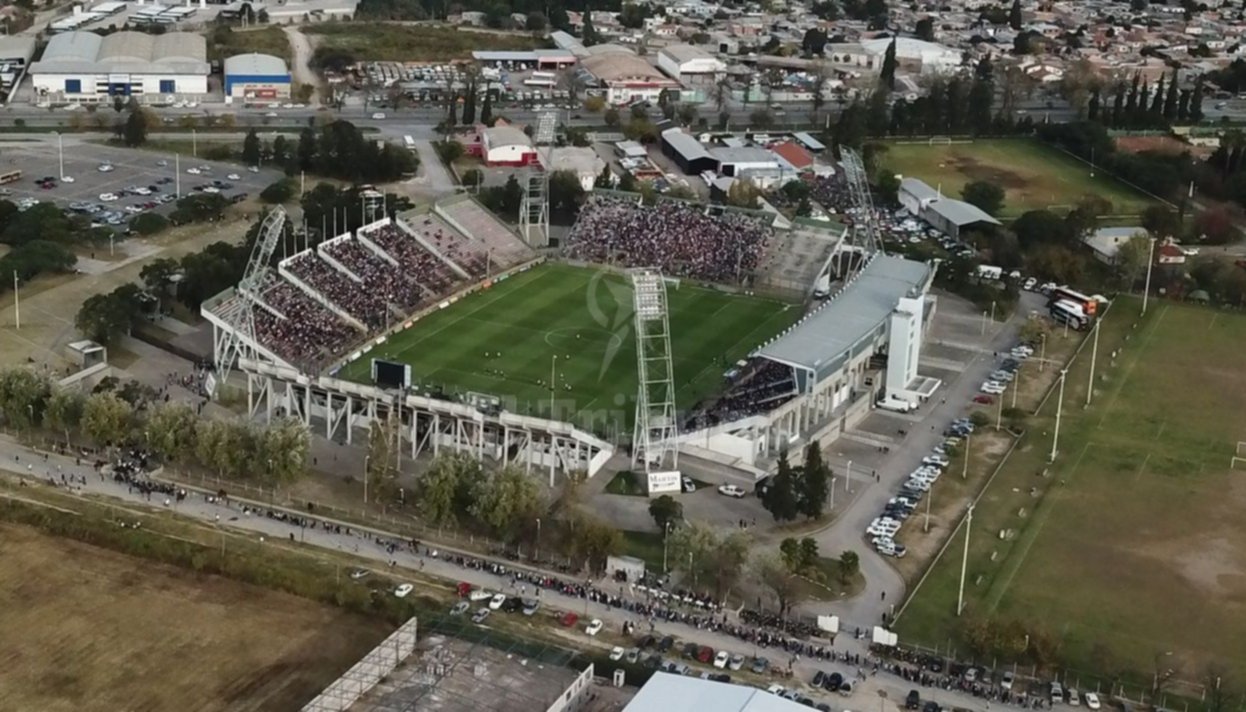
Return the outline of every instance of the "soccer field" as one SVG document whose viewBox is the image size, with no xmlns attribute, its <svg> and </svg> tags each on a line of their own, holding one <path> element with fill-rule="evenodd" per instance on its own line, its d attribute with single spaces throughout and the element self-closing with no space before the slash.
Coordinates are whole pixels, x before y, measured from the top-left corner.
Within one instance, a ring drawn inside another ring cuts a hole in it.
<svg viewBox="0 0 1246 712">
<path fill-rule="evenodd" d="M 1091 347 L 1086 345 L 1068 373 L 1057 461 L 1048 466 L 1057 398 L 1053 394 L 1039 416 L 1028 419 L 1026 435 L 975 508 L 965 586 L 966 614 L 954 616 L 964 540 L 963 526 L 898 621 L 901 640 L 932 646 L 958 640 L 963 653 L 965 622 L 986 619 L 1021 622 L 1028 630 L 1058 641 L 1058 657 L 1082 677 L 1081 688 L 1092 687 L 1092 670 L 1104 684 L 1117 672 L 1137 685 L 1149 685 L 1157 654 L 1174 653 L 1163 664 L 1196 681 L 1211 663 L 1238 670 L 1246 667 L 1246 501 L 1246 467 L 1230 468 L 1238 441 L 1246 441 L 1246 365 L 1240 353 L 1246 341 L 1246 315 L 1155 301 L 1144 318 L 1138 300 L 1120 297 L 1103 322 L 1093 405 L 1085 409 Z"/>
<path fill-rule="evenodd" d="M 442 387 L 451 392 L 477 392 L 501 397 L 511 411 L 549 416 L 554 395 L 554 416 L 603 433 L 628 427 L 634 415 L 637 382 L 631 287 L 625 277 L 586 268 L 547 264 L 510 277 L 429 315 L 363 357 L 347 365 L 339 375 L 352 380 L 369 383 L 372 357 L 410 363 L 413 380 L 423 387 Z M 778 301 L 729 294 L 684 283 L 667 287 L 677 406 L 684 411 L 722 384 L 722 374 L 732 363 L 794 322 L 802 313 L 798 307 Z"/>
<path fill-rule="evenodd" d="M 949 197 L 959 198 L 965 184 L 975 181 L 985 181 L 1005 188 L 1005 198 L 1001 218 L 1014 218 L 1029 210 L 1044 209 L 1067 211 L 1087 196 L 1101 197 L 1112 203 L 1112 216 L 1138 216 L 1154 200 L 1098 170 L 1093 177 L 1088 165 L 1032 139 L 978 139 L 971 142 L 936 145 L 921 143 L 888 143 L 881 160 L 888 169 L 905 177 L 919 178 Z"/>
</svg>

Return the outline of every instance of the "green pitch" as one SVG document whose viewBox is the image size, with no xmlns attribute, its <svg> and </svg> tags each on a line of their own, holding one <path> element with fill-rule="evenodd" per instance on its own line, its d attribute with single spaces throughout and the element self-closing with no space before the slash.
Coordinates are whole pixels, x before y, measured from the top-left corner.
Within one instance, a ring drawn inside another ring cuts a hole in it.
<svg viewBox="0 0 1246 712">
<path fill-rule="evenodd" d="M 1137 216 L 1155 201 L 1098 169 L 1092 177 L 1089 165 L 1032 139 L 986 139 L 947 145 L 928 145 L 924 143 L 888 143 L 881 160 L 888 169 L 905 177 L 919 178 L 935 188 L 941 187 L 945 196 L 959 198 L 966 183 L 983 180 L 1006 189 L 1001 219 L 1014 218 L 1029 210 L 1050 209 L 1063 212 L 1072 208 L 1085 197 L 1095 195 L 1111 202 L 1113 216 Z"/>
<path fill-rule="evenodd" d="M 1078 670 L 1082 689 L 1106 689 L 1113 680 L 1149 690 L 1158 652 L 1173 651 L 1171 664 L 1185 680 L 1200 680 L 1199 672 L 1215 665 L 1246 671 L 1246 518 L 1246 467 L 1232 460 L 1246 436 L 1246 368 L 1241 355 L 1246 339 L 1246 315 L 1153 299 L 1144 317 L 1137 299 L 1119 296 L 1102 322 L 1092 405 L 1085 409 L 1092 347 L 1085 347 L 1069 369 L 1056 462 L 1048 465 L 1057 396 L 1053 395 L 1038 415 L 1026 419 L 1027 434 L 984 492 L 974 513 L 965 586 L 966 615 L 955 617 L 965 531 L 961 527 L 897 622 L 901 641 L 930 646 L 956 641 L 963 653 L 967 620 L 1017 621 L 1056 642 L 1062 666 Z"/>
<path fill-rule="evenodd" d="M 548 264 L 501 281 L 425 318 L 343 369 L 340 375 L 350 380 L 369 382 L 372 357 L 410 363 L 413 381 L 424 387 L 441 387 L 450 392 L 474 392 L 498 396 L 510 411 L 549 416 L 553 394 L 555 416 L 601 433 L 626 432 L 634 415 L 637 386 L 631 288 L 624 277 L 590 269 Z M 722 373 L 735 361 L 794 322 L 801 314 L 799 307 L 776 301 L 724 293 L 684 283 L 667 287 L 677 405 L 683 411 L 722 385 Z"/>
</svg>

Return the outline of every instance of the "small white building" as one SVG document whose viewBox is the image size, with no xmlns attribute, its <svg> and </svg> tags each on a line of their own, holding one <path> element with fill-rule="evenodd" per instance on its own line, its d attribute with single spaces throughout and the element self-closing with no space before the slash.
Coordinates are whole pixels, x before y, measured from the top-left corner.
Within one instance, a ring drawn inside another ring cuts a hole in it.
<svg viewBox="0 0 1246 712">
<path fill-rule="evenodd" d="M 512 126 L 499 126 L 481 129 L 479 136 L 479 155 L 487 166 L 526 166 L 538 158 L 530 138 L 521 130 Z"/>
<path fill-rule="evenodd" d="M 760 188 L 767 189 L 783 181 L 783 169 L 778 158 L 767 149 L 755 146 L 745 146 L 743 147 L 720 147 L 712 149 L 708 152 L 718 163 L 718 171 L 720 175 L 744 179 L 747 178 Z M 795 174 L 789 173 L 786 178 L 795 178 Z"/>
<path fill-rule="evenodd" d="M 950 47 L 918 39 L 901 37 L 896 39 L 896 58 L 901 65 L 907 64 L 919 67 L 919 74 L 940 74 L 954 71 L 961 66 L 963 59 L 961 51 Z M 862 50 L 877 57 L 875 65 L 880 68 L 887 49 L 892 41 L 891 37 L 861 41 Z"/>
<path fill-rule="evenodd" d="M 602 173 L 607 163 L 590 147 L 579 147 L 569 146 L 553 148 L 550 154 L 550 172 L 565 171 L 575 174 L 584 190 L 589 191 L 593 189 L 595 180 Z"/>
<path fill-rule="evenodd" d="M 1115 264 L 1118 253 L 1121 247 L 1135 237 L 1147 238 L 1149 235 L 1145 228 L 1139 227 L 1102 227 L 1083 238 L 1083 242 L 1090 248 L 1098 260 L 1109 265 Z"/>
<path fill-rule="evenodd" d="M 686 82 L 714 82 L 726 72 L 726 64 L 706 51 L 688 44 L 676 44 L 661 49 L 658 54 L 657 67 L 677 81 Z"/>
</svg>

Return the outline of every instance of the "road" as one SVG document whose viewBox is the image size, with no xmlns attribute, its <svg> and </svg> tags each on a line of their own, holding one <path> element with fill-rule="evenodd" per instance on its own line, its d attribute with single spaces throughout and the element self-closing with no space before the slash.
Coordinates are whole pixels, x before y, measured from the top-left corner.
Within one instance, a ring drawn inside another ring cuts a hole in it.
<svg viewBox="0 0 1246 712">
<path fill-rule="evenodd" d="M 955 381 L 946 383 L 931 402 L 918 412 L 924 418 L 884 460 L 878 468 L 880 482 L 867 485 L 853 506 L 844 512 L 832 525 L 814 536 L 822 552 L 837 552 L 849 549 L 857 551 L 866 585 L 860 596 L 831 604 L 807 602 L 799 609 L 809 615 L 838 615 L 849 627 L 881 625 L 886 613 L 889 619 L 905 598 L 907 588 L 887 557 L 880 556 L 865 539 L 864 531 L 911 473 L 942 439 L 942 432 L 953 420 L 965 416 L 969 404 L 987 374 L 996 367 L 993 351 L 1005 351 L 1015 345 L 1024 316 L 1039 305 L 1037 295 L 1023 292 L 1022 300 L 1008 321 L 999 326 L 990 343 L 977 354 Z"/>
<path fill-rule="evenodd" d="M 293 57 L 291 72 L 295 82 L 309 85 L 315 88 L 310 98 L 309 103 L 314 106 L 320 102 L 320 77 L 310 68 L 313 51 L 310 41 L 296 25 L 283 25 L 282 29 L 286 36 L 292 49 Z"/>
<path fill-rule="evenodd" d="M 40 456 L 6 435 L 0 437 L 0 462 L 5 463 L 0 476 L 44 483 L 62 476 L 83 478 L 73 489 L 81 495 L 97 498 L 109 498 L 143 506 L 174 509 L 179 515 L 212 523 L 223 528 L 268 538 L 293 539 L 319 548 L 352 554 L 382 570 L 392 562 L 389 575 L 398 575 L 403 568 L 452 582 L 465 581 L 482 588 L 519 594 L 508 578 L 477 569 L 460 567 L 440 557 L 435 558 L 401 549 L 391 553 L 353 526 L 350 534 L 313 527 L 301 528 L 265 516 L 243 513 L 244 502 L 233 498 L 229 505 L 209 502 L 203 493 L 193 492 L 183 503 L 168 502 L 155 495 L 149 498 L 109 478 L 98 476 L 90 466 L 76 466 L 72 458 L 51 454 Z M 796 679 L 808 681 L 816 670 L 836 671 L 848 677 L 858 674 L 857 668 L 838 662 L 818 661 L 798 656 L 792 660 L 780 650 L 760 648 L 732 636 L 679 623 L 654 621 L 654 635 L 668 635 L 721 650 L 768 657 L 777 668 L 790 663 Z M 569 611 L 606 622 L 608 631 L 619 632 L 625 620 L 634 623 L 644 633 L 649 623 L 638 614 L 545 590 L 539 596 L 544 607 Z M 884 712 L 891 712 L 913 685 L 886 673 L 872 676 L 867 675 L 851 698 L 855 707 L 887 702 Z M 934 699 L 944 706 L 984 712 L 990 708 L 984 700 L 953 691 L 929 688 L 921 690 L 924 698 Z M 869 655 L 864 642 L 842 634 L 832 647 L 840 653 Z M 605 579 L 591 583 L 607 593 L 628 596 L 622 585 Z M 398 535 L 370 530 L 388 541 L 402 541 Z M 547 575 L 568 581 L 568 575 L 543 571 Z M 835 697 L 835 706 L 843 708 L 845 698 Z M 517 567 L 512 562 L 500 562 L 513 570 Z M 326 576 L 339 575 L 326 570 Z M 824 693 L 820 693 L 822 699 L 831 699 Z M 266 509 L 268 505 L 252 503 Z"/>
</svg>

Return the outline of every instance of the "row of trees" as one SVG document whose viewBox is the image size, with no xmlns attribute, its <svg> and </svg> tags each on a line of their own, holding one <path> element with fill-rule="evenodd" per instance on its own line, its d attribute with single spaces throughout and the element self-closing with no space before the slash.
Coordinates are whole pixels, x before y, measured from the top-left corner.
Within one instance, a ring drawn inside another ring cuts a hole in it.
<svg viewBox="0 0 1246 712">
<path fill-rule="evenodd" d="M 136 382 L 121 383 L 114 378 L 106 379 L 90 394 L 56 386 L 48 376 L 23 368 L 10 368 L 0 371 L 0 412 L 8 425 L 24 433 L 43 428 L 70 444 L 78 433 L 100 447 L 114 447 L 129 442 L 147 446 L 169 466 L 200 467 L 225 477 L 273 484 L 290 482 L 304 475 L 311 438 L 306 428 L 295 420 L 280 420 L 263 429 L 243 420 L 225 421 L 200 419 L 192 407 L 179 403 L 155 403 L 155 392 Z"/>
<path fill-rule="evenodd" d="M 1203 80 L 1199 77 L 1192 89 L 1179 89 L 1177 81 L 1177 74 L 1175 69 L 1171 76 L 1161 77 L 1154 89 L 1136 73 L 1130 83 L 1120 82 L 1110 88 L 1111 106 L 1107 105 L 1101 89 L 1096 86 L 1092 91 L 1086 107 L 1086 118 L 1092 121 L 1099 121 L 1112 128 L 1165 128 L 1178 121 L 1198 122 L 1202 120 Z"/>
<path fill-rule="evenodd" d="M 821 450 L 817 443 L 811 443 L 806 447 L 803 465 L 793 467 L 788 461 L 786 451 L 780 454 L 776 473 L 771 479 L 762 496 L 762 504 L 772 515 L 777 522 L 791 521 L 802 515 L 809 519 L 819 518 L 824 513 L 830 489 L 832 472 L 822 459 Z"/>
</svg>

